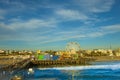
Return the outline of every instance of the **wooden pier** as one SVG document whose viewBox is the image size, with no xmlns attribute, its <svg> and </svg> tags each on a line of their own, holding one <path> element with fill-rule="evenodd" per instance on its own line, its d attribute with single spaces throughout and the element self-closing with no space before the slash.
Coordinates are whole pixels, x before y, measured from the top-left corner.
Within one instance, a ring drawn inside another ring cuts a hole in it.
<svg viewBox="0 0 120 80">
<path fill-rule="evenodd" d="M 88 65 L 90 61 L 91 60 L 87 59 L 83 58 L 85 59 L 73 60 L 34 60 L 30 61 L 34 64 L 32 65 L 35 65 L 43 67 L 56 66 L 63 66 L 76 65 Z"/>
<path fill-rule="evenodd" d="M 0 68 L 0 71 L 8 71 L 11 70 L 9 71 L 17 69 L 21 69 L 25 67 L 26 67 L 26 64 L 27 66 L 30 62 L 30 59 L 26 59 L 24 60 L 20 60 L 22 61 L 18 62 L 8 65 L 4 66 Z"/>
<path fill-rule="evenodd" d="M 18 61 L 20 62 L 15 62 L 12 64 L 10 64 L 0 67 L 0 80 L 23 80 L 19 77 L 16 77 L 11 79 L 11 75 L 14 74 L 15 74 L 21 70 L 22 69 L 26 68 L 28 65 L 29 67 L 30 59 L 25 59 L 23 60 Z"/>
<path fill-rule="evenodd" d="M 73 65 L 88 65 L 91 59 L 87 58 L 81 58 L 77 60 L 32 60 L 29 58 L 30 59 L 26 59 L 22 60 L 19 62 L 12 64 L 4 66 L 0 68 L 0 71 L 9 71 L 16 70 L 20 69 L 25 68 L 28 66 L 28 68 L 31 67 L 40 66 L 44 67 L 48 66 L 46 67 L 56 66 L 60 66 Z"/>
</svg>

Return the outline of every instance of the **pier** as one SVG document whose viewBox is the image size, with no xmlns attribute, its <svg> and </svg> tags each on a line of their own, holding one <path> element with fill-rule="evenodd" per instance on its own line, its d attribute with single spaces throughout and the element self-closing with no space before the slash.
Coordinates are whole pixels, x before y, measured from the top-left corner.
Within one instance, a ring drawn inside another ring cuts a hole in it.
<svg viewBox="0 0 120 80">
<path fill-rule="evenodd" d="M 48 66 L 46 67 L 53 66 L 59 66 L 74 65 L 85 65 L 89 64 L 89 63 L 91 59 L 89 58 L 81 58 L 77 60 L 32 60 L 29 58 L 27 59 L 25 59 L 15 63 L 4 66 L 0 68 L 0 71 L 9 71 L 21 69 L 25 68 L 29 67 L 27 68 L 31 67 L 35 67 L 36 65 L 39 66 L 45 67 Z"/>
<path fill-rule="evenodd" d="M 34 60 L 30 61 L 34 64 L 33 65 L 37 66 L 36 65 L 41 67 L 45 67 L 58 66 L 64 66 L 77 65 L 88 65 L 91 59 L 86 58 L 82 58 L 78 60 Z"/>
<path fill-rule="evenodd" d="M 26 58 L 28 59 L 24 59 L 17 62 L 17 61 L 11 64 L 6 64 L 5 66 L 1 66 L 0 69 L 0 80 L 9 80 L 10 79 L 12 74 L 17 72 L 20 71 L 20 70 L 25 68 L 29 66 L 30 60 L 30 58 Z M 20 79 L 11 79 L 14 80 L 22 80 Z M 8 61 L 7 60 L 7 62 L 8 62 Z"/>
<path fill-rule="evenodd" d="M 74 65 L 88 65 L 91 59 L 92 60 L 91 58 L 81 58 L 76 60 L 70 59 L 72 60 L 32 60 L 29 58 L 27 59 L 25 59 L 15 63 L 0 67 L 0 71 L 10 71 L 17 70 L 25 68 L 34 67 L 37 65 L 38 66 L 46 67 L 47 65 L 47 67 L 52 66 L 59 66 Z"/>
<path fill-rule="evenodd" d="M 11 64 L 3 66 L 0 68 L 0 71 L 8 71 L 12 70 L 25 68 L 30 62 L 30 59 L 26 59 L 22 60 L 18 62 Z"/>
</svg>

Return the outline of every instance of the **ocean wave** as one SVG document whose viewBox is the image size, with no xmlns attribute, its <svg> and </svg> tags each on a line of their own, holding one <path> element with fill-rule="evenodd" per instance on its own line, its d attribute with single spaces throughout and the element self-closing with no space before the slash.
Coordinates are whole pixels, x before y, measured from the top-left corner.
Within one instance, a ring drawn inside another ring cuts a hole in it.
<svg viewBox="0 0 120 80">
<path fill-rule="evenodd" d="M 115 65 L 112 64 L 110 65 L 96 65 L 82 66 L 74 66 L 64 67 L 60 67 L 46 68 L 39 68 L 39 70 L 47 70 L 45 69 L 54 70 L 79 70 L 92 69 L 110 69 L 115 70 L 116 69 L 120 69 L 120 64 L 113 64 Z"/>
</svg>

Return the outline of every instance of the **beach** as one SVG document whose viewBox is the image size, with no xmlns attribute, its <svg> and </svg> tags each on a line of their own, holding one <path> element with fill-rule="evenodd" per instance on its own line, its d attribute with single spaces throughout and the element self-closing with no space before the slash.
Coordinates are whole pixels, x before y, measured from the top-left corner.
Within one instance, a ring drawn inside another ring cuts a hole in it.
<svg viewBox="0 0 120 80">
<path fill-rule="evenodd" d="M 100 61 L 98 62 L 103 61 L 120 61 L 120 56 L 96 56 L 98 57 L 94 57 L 95 61 Z"/>
</svg>

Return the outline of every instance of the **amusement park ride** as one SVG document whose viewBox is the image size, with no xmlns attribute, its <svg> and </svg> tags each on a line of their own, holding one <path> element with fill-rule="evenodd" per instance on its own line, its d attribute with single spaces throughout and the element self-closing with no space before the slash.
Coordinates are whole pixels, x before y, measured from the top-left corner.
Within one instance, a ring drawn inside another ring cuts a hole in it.
<svg viewBox="0 0 120 80">
<path fill-rule="evenodd" d="M 68 44 L 67 42 L 66 49 L 66 53 L 61 56 L 61 59 L 78 59 L 79 54 L 77 53 L 80 49 L 80 47 L 79 43 L 75 42 L 69 42 Z"/>
<path fill-rule="evenodd" d="M 66 46 L 66 51 L 71 51 L 69 52 L 74 51 L 75 52 L 80 50 L 80 47 L 79 43 L 75 42 L 69 42 Z"/>
</svg>

